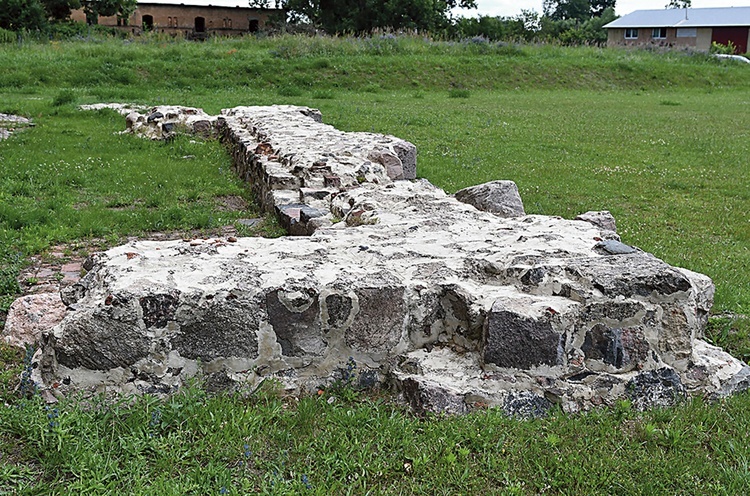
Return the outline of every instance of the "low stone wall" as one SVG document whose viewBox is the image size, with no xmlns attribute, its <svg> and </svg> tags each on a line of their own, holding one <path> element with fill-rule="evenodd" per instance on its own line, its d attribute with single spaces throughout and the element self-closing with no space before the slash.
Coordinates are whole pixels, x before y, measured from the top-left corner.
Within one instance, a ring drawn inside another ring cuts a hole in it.
<svg viewBox="0 0 750 496">
<path fill-rule="evenodd" d="M 750 367 L 701 340 L 713 297 L 713 285 L 708 277 L 671 266 L 653 256 L 619 242 L 611 215 L 589 213 L 578 220 L 524 214 L 518 193 L 506 183 L 493 183 L 457 196 L 492 213 L 456 199 L 423 180 L 414 180 L 416 151 L 410 143 L 389 136 L 341 132 L 321 123 L 317 110 L 295 107 L 239 107 L 207 119 L 175 109 L 168 132 L 191 128 L 181 116 L 208 121 L 227 144 L 239 173 L 250 182 L 267 210 L 275 210 L 294 233 L 309 236 L 274 239 L 253 238 L 131 243 L 94 256 L 87 276 L 62 292 L 68 311 L 63 321 L 44 336 L 37 378 L 58 395 L 71 391 L 170 392 L 198 374 L 204 377 L 208 388 L 253 387 L 272 377 L 291 389 L 311 389 L 340 378 L 351 358 L 357 363 L 361 384 L 393 383 L 416 411 L 464 412 L 478 406 L 498 406 L 515 415 L 540 414 L 555 403 L 572 412 L 630 397 L 637 407 L 671 404 L 688 393 L 719 397 L 750 387 Z M 124 108 L 132 132 L 164 133 L 169 108 L 156 108 L 141 118 Z"/>
</svg>

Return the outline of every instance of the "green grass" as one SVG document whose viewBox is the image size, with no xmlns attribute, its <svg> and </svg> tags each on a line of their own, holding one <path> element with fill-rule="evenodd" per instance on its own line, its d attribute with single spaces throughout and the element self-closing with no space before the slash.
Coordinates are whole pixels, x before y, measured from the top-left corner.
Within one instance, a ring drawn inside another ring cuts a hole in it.
<svg viewBox="0 0 750 496">
<path fill-rule="evenodd" d="M 671 263 L 710 275 L 718 286 L 708 338 L 744 359 L 750 354 L 750 280 L 747 107 L 750 97 L 747 68 L 696 55 L 598 49 L 433 42 L 414 37 L 354 39 L 300 38 L 225 40 L 192 43 L 155 39 L 0 45 L 0 111 L 32 117 L 36 125 L 0 144 L 0 319 L 19 289 L 15 278 L 28 257 L 59 243 L 104 239 L 104 245 L 155 230 L 211 230 L 258 213 L 222 210 L 221 197 L 238 195 L 250 200 L 249 192 L 229 171 L 229 158 L 216 142 L 183 137 L 165 144 L 120 134 L 125 119 L 111 112 L 79 112 L 75 105 L 105 101 L 186 104 L 212 111 L 239 105 L 280 103 L 319 106 L 326 121 L 342 129 L 390 133 L 414 142 L 419 150 L 419 175 L 450 191 L 494 179 L 516 180 L 528 212 L 569 217 L 588 210 L 608 209 L 615 215 L 622 238 Z M 415 418 L 382 395 L 367 396 L 344 390 L 294 401 L 266 392 L 252 396 L 207 396 L 195 387 L 164 402 L 148 397 L 116 403 L 68 401 L 49 411 L 35 399 L 21 401 L 13 391 L 20 371 L 28 367 L 23 354 L 0 345 L 0 494 L 220 494 L 224 487 L 228 494 L 456 494 L 743 494 L 750 487 L 749 394 L 714 403 L 693 400 L 673 409 L 636 413 L 626 404 L 573 417 L 558 413 L 547 419 L 521 422 L 484 410 L 461 418 Z M 278 236 L 279 225 L 268 219 L 262 231 Z"/>
<path fill-rule="evenodd" d="M 558 412 L 545 419 L 518 422 L 493 409 L 459 417 L 417 418 L 385 399 L 347 394 L 350 400 L 327 401 L 333 393 L 293 400 L 265 391 L 248 398 L 237 396 L 208 396 L 197 388 L 190 388 L 164 402 L 146 396 L 131 402 L 73 402 L 47 407 L 35 401 L 26 401 L 13 408 L 0 409 L 0 451 L 7 460 L 0 472 L 0 490 L 26 494 L 315 494 L 743 494 L 750 485 L 750 447 L 746 442 L 750 395 L 741 395 L 711 406 L 697 399 L 671 409 L 637 413 L 625 401 L 611 409 L 570 416 Z"/>
</svg>

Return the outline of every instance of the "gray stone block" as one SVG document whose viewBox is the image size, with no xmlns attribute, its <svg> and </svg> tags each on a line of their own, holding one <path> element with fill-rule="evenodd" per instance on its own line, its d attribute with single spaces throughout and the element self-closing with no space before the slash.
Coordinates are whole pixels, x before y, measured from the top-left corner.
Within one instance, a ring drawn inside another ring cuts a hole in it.
<svg viewBox="0 0 750 496">
<path fill-rule="evenodd" d="M 471 187 L 465 188 L 456 192 L 455 196 L 457 200 L 469 204 L 482 211 L 490 212 L 501 217 L 515 217 L 524 216 L 525 212 L 521 198 L 516 185 L 513 181 L 502 181 L 498 180 Z"/>
</svg>

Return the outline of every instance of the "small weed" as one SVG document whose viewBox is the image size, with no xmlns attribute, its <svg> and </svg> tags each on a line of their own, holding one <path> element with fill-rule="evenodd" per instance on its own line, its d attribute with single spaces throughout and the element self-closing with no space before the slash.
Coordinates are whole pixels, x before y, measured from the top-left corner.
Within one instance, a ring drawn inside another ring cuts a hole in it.
<svg viewBox="0 0 750 496">
<path fill-rule="evenodd" d="M 449 98 L 456 98 L 467 99 L 471 96 L 471 92 L 467 89 L 455 88 L 453 88 L 449 90 L 448 95 Z"/>
<path fill-rule="evenodd" d="M 69 89 L 63 89 L 58 92 L 54 97 L 52 103 L 53 106 L 58 107 L 70 104 L 76 101 L 76 97 L 75 93 Z"/>
</svg>

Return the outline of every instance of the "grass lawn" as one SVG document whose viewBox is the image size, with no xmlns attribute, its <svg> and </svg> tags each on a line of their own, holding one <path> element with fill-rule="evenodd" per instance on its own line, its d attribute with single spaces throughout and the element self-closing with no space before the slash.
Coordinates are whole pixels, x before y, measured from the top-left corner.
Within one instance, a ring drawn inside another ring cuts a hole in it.
<svg viewBox="0 0 750 496">
<path fill-rule="evenodd" d="M 710 275 L 718 286 L 710 337 L 739 357 L 750 359 L 750 204 L 748 168 L 750 85 L 746 66 L 716 62 L 705 56 L 559 47 L 524 47 L 431 42 L 415 38 L 348 40 L 289 38 L 259 40 L 216 40 L 200 44 L 164 40 L 0 45 L 0 111 L 32 117 L 36 126 L 0 143 L 0 317 L 19 290 L 15 278 L 29 256 L 43 254 L 55 244 L 99 238 L 112 245 L 124 237 L 162 230 L 216 229 L 240 218 L 259 215 L 251 203 L 245 210 L 226 210 L 222 198 L 240 197 L 250 201 L 249 191 L 228 172 L 229 159 L 218 143 L 184 137 L 160 144 L 118 134 L 125 120 L 111 112 L 79 112 L 75 105 L 105 101 L 187 104 L 213 111 L 238 105 L 289 103 L 321 108 L 325 121 L 341 129 L 383 132 L 412 141 L 419 148 L 418 175 L 449 191 L 495 179 L 512 179 L 518 184 L 527 212 L 570 218 L 587 210 L 611 210 L 623 239 L 673 264 Z M 71 401 L 48 410 L 36 400 L 20 400 L 12 393 L 13 377 L 25 367 L 23 353 L 0 347 L 0 461 L 0 493 L 39 494 L 246 494 L 250 493 L 527 494 L 742 494 L 750 487 L 750 447 L 745 439 L 750 421 L 748 393 L 712 405 L 696 399 L 671 410 L 638 413 L 624 403 L 603 411 L 522 422 L 486 410 L 460 418 L 417 419 L 384 397 L 365 396 L 345 388 L 315 398 L 288 399 L 269 390 L 252 397 L 208 397 L 195 387 L 165 402 L 146 397 L 133 404 Z M 278 232 L 270 221 L 260 232 Z"/>
</svg>

